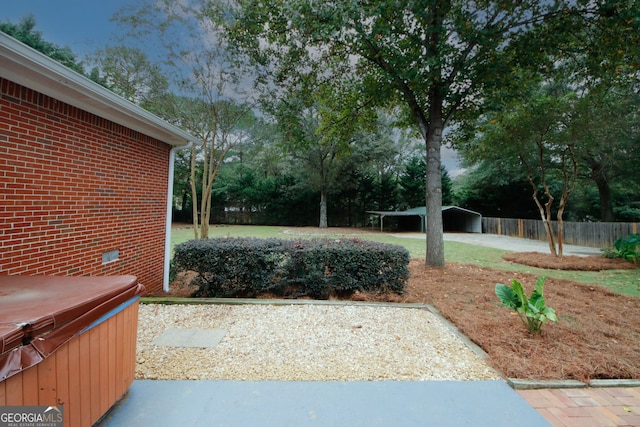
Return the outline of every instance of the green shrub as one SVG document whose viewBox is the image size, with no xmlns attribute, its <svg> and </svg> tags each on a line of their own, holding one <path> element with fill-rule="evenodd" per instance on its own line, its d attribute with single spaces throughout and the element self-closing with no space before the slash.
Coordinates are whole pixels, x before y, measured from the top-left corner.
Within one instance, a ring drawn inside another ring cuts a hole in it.
<svg viewBox="0 0 640 427">
<path fill-rule="evenodd" d="M 540 333 L 542 325 L 546 320 L 557 321 L 556 313 L 551 307 L 547 307 L 544 299 L 543 292 L 545 277 L 540 277 L 536 282 L 535 289 L 528 299 L 522 285 L 519 281 L 513 279 L 511 287 L 501 284 L 496 284 L 495 289 L 495 293 L 503 305 L 516 311 L 520 319 L 527 329 L 534 333 Z"/>
<path fill-rule="evenodd" d="M 640 234 L 631 234 L 624 238 L 619 238 L 614 243 L 614 248 L 607 248 L 603 249 L 603 256 L 610 258 L 620 258 L 632 262 L 636 264 L 640 263 Z"/>
<path fill-rule="evenodd" d="M 263 292 L 270 292 L 281 296 L 292 297 L 309 296 L 319 299 L 325 299 L 332 295 L 348 295 L 354 292 L 392 292 L 403 293 L 408 279 L 409 252 L 401 246 L 351 239 L 332 240 L 328 239 L 294 240 L 235 238 L 221 238 L 189 241 L 176 246 L 174 260 L 177 271 L 191 270 L 199 274 L 199 289 L 194 296 L 254 296 Z"/>
<path fill-rule="evenodd" d="M 348 295 L 357 291 L 364 292 L 382 292 L 391 291 L 399 294 L 404 293 L 408 275 L 409 252 L 401 246 L 373 242 L 357 239 L 315 239 L 292 241 L 291 260 L 287 267 L 287 275 L 290 284 L 304 289 L 306 294 L 315 298 L 327 298 L 329 294 Z"/>
<path fill-rule="evenodd" d="M 177 271 L 195 271 L 200 275 L 197 283 L 200 287 L 193 296 L 207 297 L 254 296 L 260 292 L 270 291 L 278 285 L 277 276 L 281 274 L 281 270 L 286 251 L 281 241 L 274 239 L 236 238 L 218 238 L 193 240 L 177 245 L 175 249 L 174 262 Z"/>
</svg>

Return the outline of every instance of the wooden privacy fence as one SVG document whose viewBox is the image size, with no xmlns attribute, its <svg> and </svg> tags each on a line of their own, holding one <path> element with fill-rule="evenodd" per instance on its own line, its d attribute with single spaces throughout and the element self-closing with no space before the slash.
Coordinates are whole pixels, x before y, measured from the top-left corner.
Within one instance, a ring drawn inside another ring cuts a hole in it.
<svg viewBox="0 0 640 427">
<path fill-rule="evenodd" d="M 611 247 L 618 238 L 638 233 L 638 223 L 590 222 L 564 222 L 564 230 L 563 243 L 600 248 Z M 482 217 L 482 232 L 486 233 L 546 241 L 547 239 L 544 228 L 544 224 L 541 220 L 506 218 L 500 218 Z M 557 222 L 553 221 L 554 231 L 557 235 Z"/>
</svg>

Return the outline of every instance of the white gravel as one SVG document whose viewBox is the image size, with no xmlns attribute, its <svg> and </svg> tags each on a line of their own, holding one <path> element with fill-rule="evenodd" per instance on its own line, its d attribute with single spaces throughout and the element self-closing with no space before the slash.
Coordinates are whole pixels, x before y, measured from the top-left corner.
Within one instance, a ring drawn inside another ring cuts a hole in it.
<svg viewBox="0 0 640 427">
<path fill-rule="evenodd" d="M 286 380 L 290 381 L 407 380 L 483 380 L 501 378 L 481 358 L 468 347 L 432 313 L 425 309 L 344 305 L 340 306 L 306 305 L 168 305 L 140 304 L 136 378 L 147 379 Z M 183 348 L 151 345 L 152 340 L 170 328 L 216 329 L 227 331 L 222 341 L 214 348 Z"/>
</svg>

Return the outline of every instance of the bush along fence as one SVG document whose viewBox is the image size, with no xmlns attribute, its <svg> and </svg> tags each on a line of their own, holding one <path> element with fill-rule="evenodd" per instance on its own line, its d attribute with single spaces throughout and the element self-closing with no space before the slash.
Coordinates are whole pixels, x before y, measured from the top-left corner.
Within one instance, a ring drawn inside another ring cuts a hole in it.
<svg viewBox="0 0 640 427">
<path fill-rule="evenodd" d="M 638 232 L 638 223 L 587 222 L 564 222 L 564 243 L 569 244 L 601 248 L 613 247 L 616 240 Z M 524 219 L 482 217 L 482 232 L 544 241 L 547 239 L 542 220 Z M 554 232 L 557 233 L 557 222 L 553 221 Z"/>
<path fill-rule="evenodd" d="M 218 238 L 193 240 L 177 245 L 171 267 L 175 273 L 192 271 L 198 274 L 195 280 L 198 287 L 193 296 L 202 297 L 253 297 L 263 293 L 292 298 L 307 296 L 318 299 L 326 299 L 332 295 L 347 296 L 356 292 L 385 292 L 390 291 L 400 294 L 404 293 L 409 274 L 408 266 L 410 258 L 408 250 L 401 246 L 354 239 L 323 239 L 299 240 L 239 238 Z"/>
</svg>

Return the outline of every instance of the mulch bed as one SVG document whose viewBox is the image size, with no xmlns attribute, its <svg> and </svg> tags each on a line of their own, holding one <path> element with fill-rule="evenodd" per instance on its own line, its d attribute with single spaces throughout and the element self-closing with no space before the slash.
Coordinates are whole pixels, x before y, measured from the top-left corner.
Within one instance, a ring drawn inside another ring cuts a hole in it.
<svg viewBox="0 0 640 427">
<path fill-rule="evenodd" d="M 401 300 L 408 302 L 419 302 L 431 304 L 446 318 L 452 322 L 468 337 L 482 347 L 489 357 L 489 362 L 506 377 L 512 378 L 546 380 L 573 379 L 587 382 L 591 379 L 640 379 L 640 298 L 620 295 L 598 286 L 592 286 L 572 281 L 548 278 L 545 283 L 545 297 L 547 304 L 556 310 L 559 321 L 544 324 L 540 335 L 530 334 L 520 321 L 516 313 L 502 306 L 494 294 L 495 283 L 509 284 L 513 278 L 519 280 L 530 295 L 538 276 L 454 263 L 443 269 L 425 267 L 423 260 L 411 260 L 411 276 L 407 293 Z M 598 256 L 593 258 L 592 264 L 597 263 Z M 530 253 L 523 258 L 532 258 Z"/>
<path fill-rule="evenodd" d="M 566 280 L 547 278 L 544 291 L 547 304 L 556 310 L 559 321 L 544 324 L 540 335 L 529 333 L 514 312 L 502 306 L 494 294 L 495 283 L 510 284 L 512 279 L 520 280 L 529 295 L 533 289 L 537 276 L 525 273 L 511 272 L 465 264 L 448 263 L 446 268 L 428 268 L 421 259 L 413 259 L 410 264 L 411 275 L 405 295 L 388 294 L 379 295 L 355 294 L 349 299 L 363 301 L 381 301 L 431 304 L 446 318 L 456 325 L 460 331 L 480 346 L 488 355 L 488 362 L 507 378 L 546 380 L 574 379 L 587 382 L 591 379 L 640 379 L 640 298 L 615 294 L 602 287 Z M 631 263 L 599 257 L 584 257 L 566 256 L 561 258 L 539 253 L 514 253 L 503 256 L 509 261 L 544 268 L 571 270 L 593 270 L 635 268 L 640 267 Z M 172 286 L 174 296 L 187 296 L 193 289 L 175 282 Z"/>
<path fill-rule="evenodd" d="M 504 260 L 533 267 L 552 269 L 578 271 L 598 271 L 616 269 L 638 269 L 640 266 L 621 259 L 611 259 L 599 256 L 590 256 L 586 257 L 574 256 L 567 256 L 559 257 L 549 254 L 545 254 L 534 252 L 517 252 L 513 253 L 508 253 L 502 256 Z"/>
</svg>

